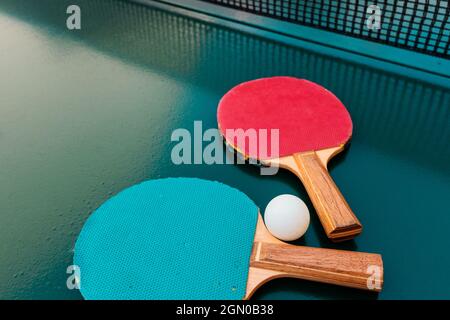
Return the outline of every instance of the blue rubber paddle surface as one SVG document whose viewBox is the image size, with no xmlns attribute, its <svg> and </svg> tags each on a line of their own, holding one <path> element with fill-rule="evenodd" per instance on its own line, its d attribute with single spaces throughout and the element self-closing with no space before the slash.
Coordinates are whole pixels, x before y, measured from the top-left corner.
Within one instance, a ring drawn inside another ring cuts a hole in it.
<svg viewBox="0 0 450 320">
<path fill-rule="evenodd" d="M 257 220 L 258 208 L 246 195 L 239 191 L 221 183 L 193 178 L 170 178 L 147 181 L 124 190 L 106 202 L 91 215 L 85 224 L 76 242 L 74 258 L 74 264 L 80 267 L 80 289 L 84 298 L 89 299 L 242 299 L 245 294 L 250 257 Z"/>
</svg>

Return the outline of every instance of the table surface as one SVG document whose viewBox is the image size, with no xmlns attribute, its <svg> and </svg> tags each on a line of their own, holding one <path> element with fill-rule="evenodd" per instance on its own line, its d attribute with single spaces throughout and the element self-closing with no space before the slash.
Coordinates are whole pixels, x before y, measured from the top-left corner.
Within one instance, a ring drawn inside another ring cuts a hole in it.
<svg viewBox="0 0 450 320">
<path fill-rule="evenodd" d="M 79 291 L 66 288 L 66 269 L 72 262 L 74 244 L 86 218 L 110 196 L 131 185 L 147 179 L 172 176 L 192 176 L 224 182 L 245 192 L 263 209 L 274 196 L 286 193 L 297 195 L 305 200 L 312 213 L 311 226 L 305 237 L 294 243 L 302 245 L 382 253 L 385 270 L 385 288 L 378 294 L 293 279 L 278 279 L 263 286 L 253 298 L 258 299 L 358 299 L 450 298 L 450 257 L 449 242 L 450 212 L 447 205 L 450 192 L 450 86 L 442 86 L 296 47 L 148 7 L 112 0 L 78 1 L 82 8 L 82 30 L 70 32 L 65 25 L 67 1 L 44 1 L 3 0 L 0 4 L 0 225 L 0 298 L 80 299 Z M 292 174 L 281 170 L 276 176 L 260 176 L 258 168 L 250 165 L 174 165 L 171 161 L 171 132 L 179 127 L 193 131 L 193 121 L 202 120 L 204 129 L 216 127 L 216 110 L 219 99 L 232 86 L 246 80 L 273 75 L 290 75 L 312 80 L 330 89 L 341 99 L 350 111 L 354 124 L 353 139 L 348 149 L 330 162 L 330 173 L 365 227 L 364 232 L 355 240 L 340 244 L 332 244 L 326 239 L 304 189 Z"/>
</svg>

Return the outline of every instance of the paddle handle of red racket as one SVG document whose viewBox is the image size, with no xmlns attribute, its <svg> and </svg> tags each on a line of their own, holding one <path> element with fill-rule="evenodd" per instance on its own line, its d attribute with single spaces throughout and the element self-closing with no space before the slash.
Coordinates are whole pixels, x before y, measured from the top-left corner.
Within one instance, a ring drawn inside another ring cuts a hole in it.
<svg viewBox="0 0 450 320">
<path fill-rule="evenodd" d="M 280 243 L 272 243 L 256 242 L 254 245 L 256 254 L 252 256 L 251 263 L 251 267 L 280 272 L 279 277 L 291 277 L 355 288 L 380 292 L 383 285 L 383 264 L 381 255 L 377 254 L 339 250 L 306 247 Z"/>
<path fill-rule="evenodd" d="M 310 152 L 298 153 L 293 155 L 296 166 L 290 169 L 296 173 L 302 181 L 305 188 L 308 193 L 317 213 L 327 235 L 332 241 L 337 242 L 351 239 L 361 233 L 362 229 L 362 225 L 352 211 L 342 194 L 337 187 L 323 163 L 316 152 Z"/>
</svg>

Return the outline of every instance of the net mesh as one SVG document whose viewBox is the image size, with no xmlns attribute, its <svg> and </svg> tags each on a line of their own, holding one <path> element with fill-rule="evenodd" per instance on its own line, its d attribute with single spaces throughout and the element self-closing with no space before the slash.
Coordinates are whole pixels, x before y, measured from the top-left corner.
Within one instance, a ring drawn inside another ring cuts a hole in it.
<svg viewBox="0 0 450 320">
<path fill-rule="evenodd" d="M 203 1 L 217 4 L 273 18 L 319 28 L 352 36 L 434 55 L 448 58 L 450 54 L 450 28 L 449 17 L 450 13 L 448 1 L 432 0 L 419 0 L 407 1 L 385 0 L 372 1 L 362 0 L 310 0 L 306 1 L 294 0 L 201 0 Z"/>
</svg>

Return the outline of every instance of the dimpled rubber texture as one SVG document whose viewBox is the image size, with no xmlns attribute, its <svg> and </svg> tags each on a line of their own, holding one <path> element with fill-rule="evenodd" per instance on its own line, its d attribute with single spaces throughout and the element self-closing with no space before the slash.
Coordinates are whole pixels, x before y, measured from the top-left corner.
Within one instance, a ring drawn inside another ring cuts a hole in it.
<svg viewBox="0 0 450 320">
<path fill-rule="evenodd" d="M 349 114 L 345 107 L 336 96 L 321 86 L 307 80 L 290 77 L 274 77 L 259 79 L 243 83 L 231 89 L 220 101 L 217 116 L 219 127 L 228 144 L 250 158 L 261 159 L 277 158 L 276 152 L 271 150 L 271 139 L 268 133 L 267 146 L 268 152 L 259 151 L 254 148 L 250 148 L 250 143 L 226 135 L 226 129 L 255 129 L 267 129 L 270 134 L 270 129 L 279 129 L 279 157 L 288 156 L 299 152 L 314 151 L 339 146 L 346 143 L 352 135 L 352 122 Z"/>
<path fill-rule="evenodd" d="M 74 262 L 80 269 L 80 289 L 84 299 L 242 299 L 245 294 L 250 258 L 257 220 L 258 208 L 246 195 L 235 189 L 221 183 L 192 178 L 168 178 L 147 181 L 126 189 L 107 201 L 90 216 L 83 228 L 75 245 Z"/>
</svg>

